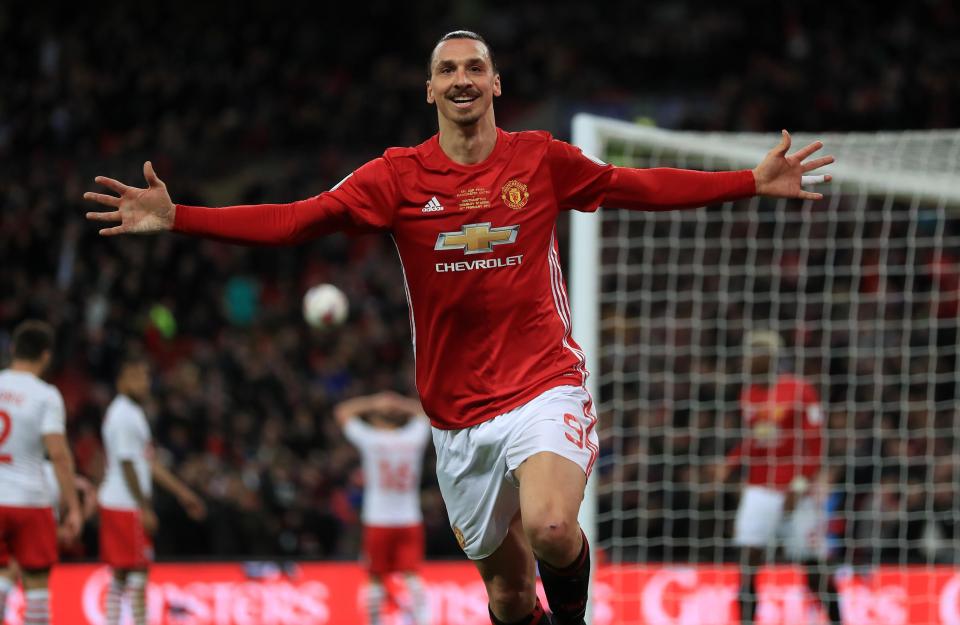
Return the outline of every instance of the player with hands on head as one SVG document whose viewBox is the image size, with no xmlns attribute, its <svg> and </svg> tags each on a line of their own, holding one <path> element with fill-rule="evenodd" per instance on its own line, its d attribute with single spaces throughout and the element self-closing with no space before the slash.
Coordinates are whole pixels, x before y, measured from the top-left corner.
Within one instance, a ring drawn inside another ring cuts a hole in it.
<svg viewBox="0 0 960 625">
<path fill-rule="evenodd" d="M 3 622 L 6 597 L 16 578 L 9 557 L 16 559 L 26 599 L 25 625 L 45 625 L 50 622 L 49 595 L 49 570 L 58 560 L 58 534 L 66 542 L 74 540 L 82 528 L 82 513 L 74 481 L 74 461 L 66 438 L 65 407 L 60 391 L 40 379 L 51 363 L 54 343 L 54 331 L 48 323 L 29 319 L 16 326 L 12 338 L 12 362 L 8 368 L 0 372 L 0 622 Z M 44 453 L 50 458 L 65 508 L 62 523 L 58 530 L 44 471 Z"/>
<path fill-rule="evenodd" d="M 418 401 L 392 392 L 382 392 L 372 395 L 352 398 L 338 404 L 334 410 L 334 416 L 345 436 L 360 452 L 363 467 L 364 489 L 362 510 L 363 536 L 363 553 L 369 576 L 366 597 L 369 625 L 382 624 L 382 607 L 388 596 L 386 576 L 396 573 L 403 575 L 410 601 L 406 609 L 414 625 L 429 625 L 428 604 L 418 571 L 424 556 L 425 541 L 420 502 L 420 486 L 424 452 L 431 435 L 430 423 Z"/>
<path fill-rule="evenodd" d="M 152 446 L 150 428 L 142 405 L 149 399 L 150 381 L 148 361 L 141 355 L 129 355 L 121 362 L 116 380 L 117 395 L 108 407 L 102 426 L 102 437 L 106 459 L 106 472 L 99 490 L 101 559 L 114 570 L 106 598 L 106 625 L 118 625 L 123 597 L 128 594 L 135 625 L 145 625 L 147 620 L 145 597 L 148 567 L 153 558 L 152 537 L 158 529 L 158 521 L 151 499 L 153 481 L 173 495 L 191 518 L 198 520 L 205 518 L 206 510 L 203 501 L 187 486 L 157 460 Z"/>
<path fill-rule="evenodd" d="M 420 398 L 432 424 L 440 489 L 461 547 L 477 567 L 486 587 L 492 624 L 584 623 L 590 572 L 589 547 L 577 519 L 587 480 L 598 454 L 595 411 L 586 386 L 586 359 L 571 335 L 570 312 L 555 233 L 557 217 L 566 210 L 595 211 L 601 206 L 638 210 L 668 210 L 697 207 L 761 194 L 794 199 L 819 199 L 820 195 L 802 189 L 803 182 L 817 182 L 809 173 L 834 161 L 830 156 L 806 160 L 822 147 L 819 141 L 789 155 L 789 134 L 753 170 L 706 172 L 664 168 L 642 170 L 606 164 L 541 131 L 506 132 L 496 126 L 493 103 L 503 89 L 491 47 L 476 33 L 455 30 L 440 39 L 430 54 L 425 97 L 437 112 L 439 132 L 416 147 L 387 149 L 382 156 L 363 165 L 329 191 L 299 202 L 212 208 L 175 204 L 148 162 L 144 166 L 147 188 L 135 188 L 106 177 L 95 178 L 115 194 L 90 192 L 84 196 L 109 208 L 87 216 L 106 225 L 101 235 L 171 231 L 248 244 L 298 244 L 332 232 L 390 232 L 396 243 L 405 276 Z M 553 616 L 546 614 L 535 593 L 538 567 Z"/>
</svg>

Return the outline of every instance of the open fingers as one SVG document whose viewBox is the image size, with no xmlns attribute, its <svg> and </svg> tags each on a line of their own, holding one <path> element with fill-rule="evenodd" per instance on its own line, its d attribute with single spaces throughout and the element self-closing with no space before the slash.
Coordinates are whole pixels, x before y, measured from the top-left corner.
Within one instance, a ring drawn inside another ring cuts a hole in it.
<svg viewBox="0 0 960 625">
<path fill-rule="evenodd" d="M 146 161 L 144 164 L 143 169 L 144 176 L 150 188 L 160 186 L 163 184 L 157 175 L 150 161 Z"/>
<path fill-rule="evenodd" d="M 800 191 L 798 198 L 806 200 L 823 200 L 823 194 L 821 193 L 805 191 Z"/>
<path fill-rule="evenodd" d="M 829 182 L 832 180 L 832 176 L 828 174 L 824 175 L 803 175 L 801 178 L 801 186 L 809 186 Z"/>
<path fill-rule="evenodd" d="M 122 222 L 122 217 L 120 211 L 114 211 L 112 212 L 87 212 L 85 217 L 89 220 L 94 221 L 119 222 Z"/>
<path fill-rule="evenodd" d="M 790 133 L 785 129 L 781 131 L 782 135 L 780 143 L 771 151 L 775 154 L 781 155 L 785 155 L 789 149 L 791 144 L 791 140 Z"/>
<path fill-rule="evenodd" d="M 823 143 L 820 141 L 815 141 L 791 155 L 791 158 L 802 161 L 815 152 L 819 150 L 823 147 Z"/>
<path fill-rule="evenodd" d="M 812 160 L 808 162 L 802 163 L 802 171 L 805 173 L 833 163 L 836 159 L 832 156 L 825 156 Z"/>
<path fill-rule="evenodd" d="M 121 198 L 115 196 L 93 192 L 84 192 L 83 199 L 97 202 L 101 204 L 115 208 L 119 208 L 121 202 Z"/>
<path fill-rule="evenodd" d="M 93 180 L 97 183 L 105 186 L 122 195 L 128 190 L 133 188 L 117 180 L 103 176 L 98 176 Z"/>
<path fill-rule="evenodd" d="M 122 234 L 127 231 L 125 226 L 121 225 L 113 227 L 109 228 L 105 228 L 98 231 L 101 236 L 113 236 Z"/>
</svg>

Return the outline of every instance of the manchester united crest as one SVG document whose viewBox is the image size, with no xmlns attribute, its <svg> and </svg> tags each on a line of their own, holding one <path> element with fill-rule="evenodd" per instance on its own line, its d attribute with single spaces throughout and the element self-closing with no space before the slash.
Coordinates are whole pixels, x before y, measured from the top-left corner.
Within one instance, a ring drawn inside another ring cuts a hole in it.
<svg viewBox="0 0 960 625">
<path fill-rule="evenodd" d="M 529 199 L 529 194 L 527 185 L 514 179 L 509 181 L 502 187 L 501 198 L 506 205 L 515 210 L 519 210 L 525 206 Z"/>
<path fill-rule="evenodd" d="M 458 543 L 458 544 L 462 550 L 465 549 L 465 540 L 462 532 L 459 527 L 455 526 L 453 528 L 453 532 Z"/>
</svg>

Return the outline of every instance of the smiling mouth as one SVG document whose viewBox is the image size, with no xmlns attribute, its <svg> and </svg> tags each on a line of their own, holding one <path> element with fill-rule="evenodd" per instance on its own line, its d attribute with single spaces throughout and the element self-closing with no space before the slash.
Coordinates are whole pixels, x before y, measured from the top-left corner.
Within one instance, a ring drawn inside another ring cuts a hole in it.
<svg viewBox="0 0 960 625">
<path fill-rule="evenodd" d="M 451 98 L 450 99 L 455 105 L 458 108 L 467 108 L 475 101 L 479 98 L 479 95 L 472 96 L 459 96 Z"/>
</svg>

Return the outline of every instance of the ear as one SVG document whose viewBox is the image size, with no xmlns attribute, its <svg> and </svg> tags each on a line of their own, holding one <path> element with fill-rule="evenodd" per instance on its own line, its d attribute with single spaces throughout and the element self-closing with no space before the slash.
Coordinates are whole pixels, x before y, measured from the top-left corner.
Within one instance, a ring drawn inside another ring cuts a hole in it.
<svg viewBox="0 0 960 625">
<path fill-rule="evenodd" d="M 501 82 L 500 75 L 498 72 L 495 76 L 493 86 L 493 95 L 497 97 L 501 95 L 502 90 L 501 89 Z"/>
<path fill-rule="evenodd" d="M 428 104 L 435 104 L 435 99 L 432 87 L 431 80 L 426 80 L 426 100 Z"/>
</svg>

